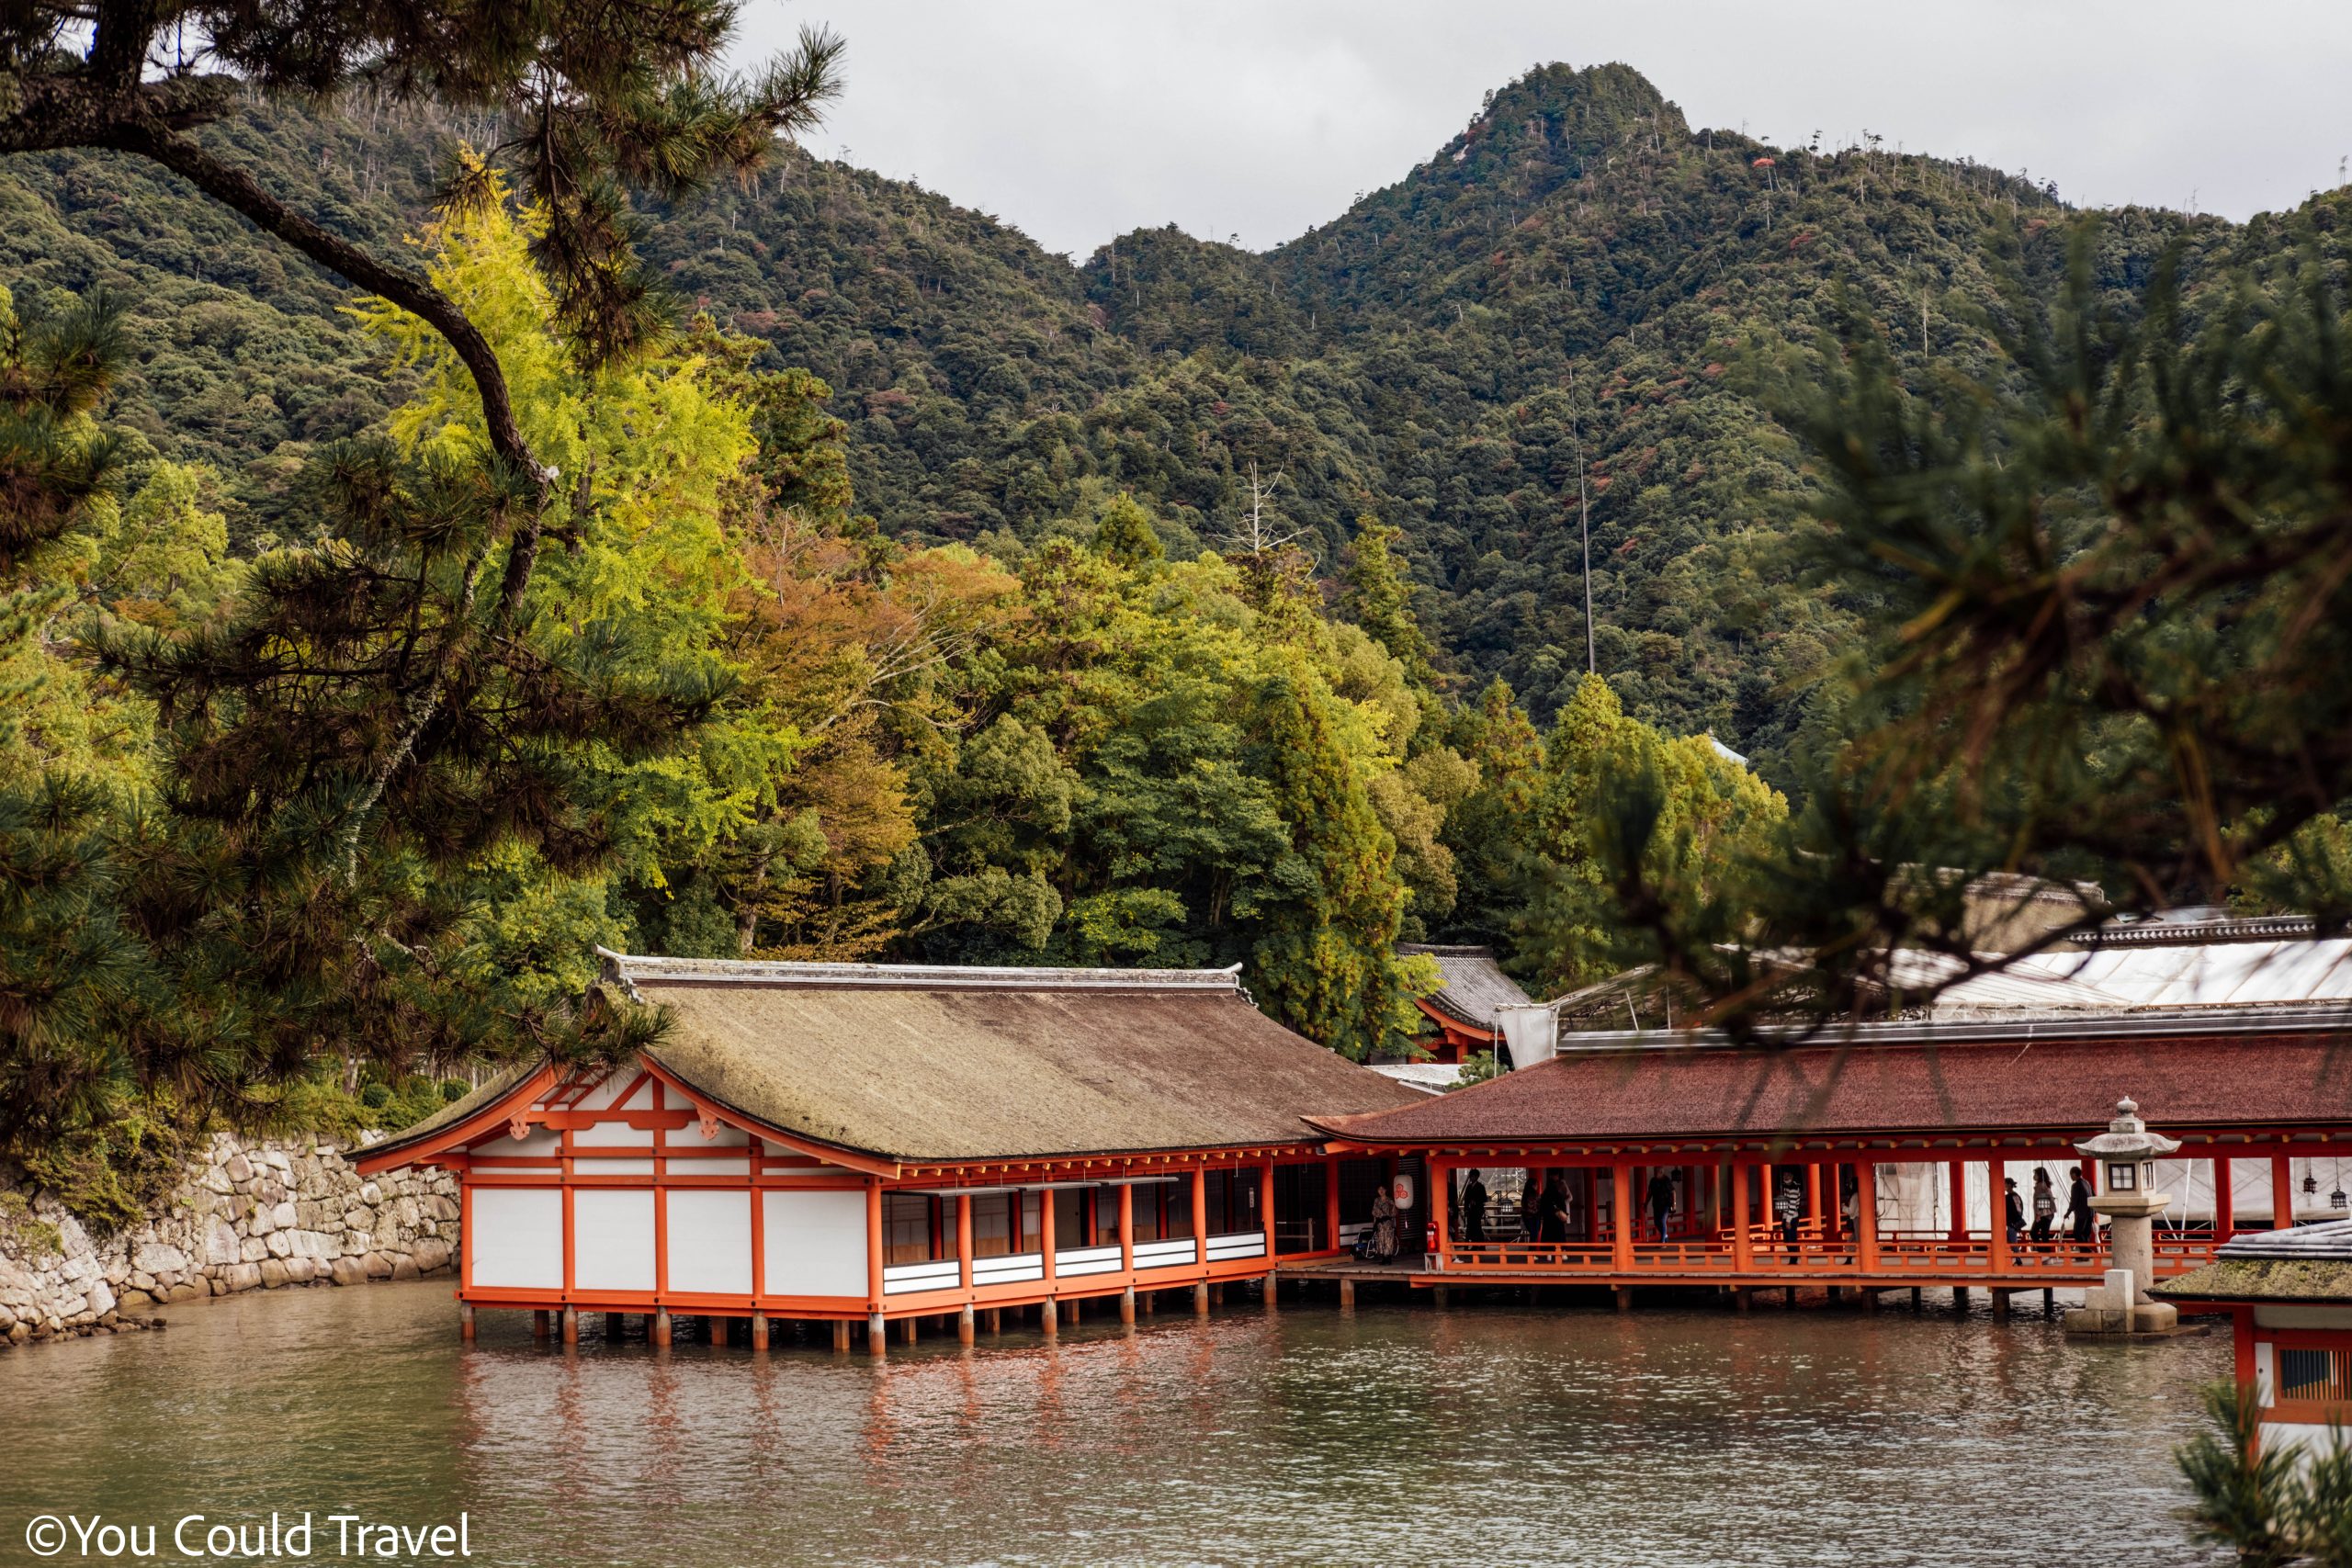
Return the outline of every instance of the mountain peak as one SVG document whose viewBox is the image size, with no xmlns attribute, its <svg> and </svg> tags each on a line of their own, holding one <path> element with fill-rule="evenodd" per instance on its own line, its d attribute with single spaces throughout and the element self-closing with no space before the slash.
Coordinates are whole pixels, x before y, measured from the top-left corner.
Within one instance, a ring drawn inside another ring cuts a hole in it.
<svg viewBox="0 0 2352 1568">
<path fill-rule="evenodd" d="M 1584 159 L 1602 154 L 1634 136 L 1680 138 L 1689 134 L 1682 113 L 1642 73 L 1623 62 L 1609 62 L 1580 69 L 1556 62 L 1539 66 L 1488 95 L 1478 117 L 1441 155 L 1440 161 L 1470 162 L 1481 141 L 1520 146 L 1539 142 L 1555 157 L 1564 152 Z"/>
</svg>

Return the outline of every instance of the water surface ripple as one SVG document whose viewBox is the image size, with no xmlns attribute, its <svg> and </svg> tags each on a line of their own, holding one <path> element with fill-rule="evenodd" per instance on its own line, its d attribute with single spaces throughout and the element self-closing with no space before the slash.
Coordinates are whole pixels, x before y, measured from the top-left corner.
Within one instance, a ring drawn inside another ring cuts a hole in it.
<svg viewBox="0 0 2352 1568">
<path fill-rule="evenodd" d="M 1149 1320 L 1133 1336 L 1091 1324 L 1047 1346 L 1031 1330 L 962 1353 L 952 1339 L 893 1349 L 885 1365 L 797 1347 L 758 1360 L 741 1349 L 537 1348 L 516 1314 L 486 1314 L 481 1344 L 461 1350 L 446 1284 L 277 1292 L 173 1310 L 170 1330 L 0 1354 L 0 1562 L 16 1562 L 31 1515 L 99 1511 L 119 1521 L 342 1511 L 413 1523 L 471 1515 L 475 1561 L 503 1568 L 562 1565 L 1234 1563 L 1690 1564 L 2170 1565 L 2214 1561 L 2186 1541 L 2170 1450 L 2195 1412 L 2197 1387 L 2228 1371 L 2226 1336 L 2150 1346 L 2079 1346 L 2042 1321 L 1800 1310 L 1597 1312 L 1569 1309 L 1286 1306 Z"/>
</svg>

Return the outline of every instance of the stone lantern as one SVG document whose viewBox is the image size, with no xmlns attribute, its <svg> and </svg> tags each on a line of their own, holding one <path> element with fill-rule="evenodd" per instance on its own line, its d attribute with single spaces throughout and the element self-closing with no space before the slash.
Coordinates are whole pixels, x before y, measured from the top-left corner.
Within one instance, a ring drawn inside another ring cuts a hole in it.
<svg viewBox="0 0 2352 1568">
<path fill-rule="evenodd" d="M 2155 1190 L 2158 1159 L 2179 1149 L 2180 1142 L 2148 1131 L 2132 1099 L 2120 1099 L 2107 1131 L 2075 1145 L 2079 1154 L 2102 1165 L 2102 1191 L 2089 1201 L 2094 1212 L 2109 1216 L 2109 1251 L 2105 1284 L 2086 1292 L 2085 1307 L 2068 1314 L 2067 1328 L 2075 1333 L 2143 1333 L 2169 1331 L 2177 1325 L 2177 1309 L 2150 1296 L 2154 1268 L 2153 1221 L 2169 1203 L 2169 1195 Z"/>
</svg>

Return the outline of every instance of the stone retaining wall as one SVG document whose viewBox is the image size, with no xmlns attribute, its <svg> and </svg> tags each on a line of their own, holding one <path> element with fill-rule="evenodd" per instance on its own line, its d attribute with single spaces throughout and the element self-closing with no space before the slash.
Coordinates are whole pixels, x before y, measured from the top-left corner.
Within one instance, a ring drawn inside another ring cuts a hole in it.
<svg viewBox="0 0 2352 1568">
<path fill-rule="evenodd" d="M 249 1140 L 220 1133 L 168 1201 L 145 1223 L 97 1240 L 51 1198 L 28 1188 L 21 1175 L 0 1167 L 0 1347 L 57 1336 L 114 1331 L 137 1325 L 140 1307 L 250 1290 L 415 1278 L 447 1270 L 456 1262 L 460 1212 L 456 1178 L 446 1171 L 412 1169 L 364 1179 L 350 1167 L 339 1144 L 305 1138 Z"/>
</svg>

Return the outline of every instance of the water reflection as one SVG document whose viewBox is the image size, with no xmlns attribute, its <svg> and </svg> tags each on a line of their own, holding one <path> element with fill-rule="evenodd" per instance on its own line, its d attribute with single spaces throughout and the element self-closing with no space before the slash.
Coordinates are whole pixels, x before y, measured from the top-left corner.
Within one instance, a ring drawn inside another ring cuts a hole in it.
<svg viewBox="0 0 2352 1568">
<path fill-rule="evenodd" d="M 488 1317 L 477 1349 L 458 1348 L 446 1288 L 290 1292 L 179 1311 L 167 1335 L 93 1341 L 0 1357 L 0 1403 L 12 1463 L 0 1471 L 0 1526 L 10 1544 L 31 1513 L 103 1510 L 116 1520 L 353 1510 L 413 1524 L 471 1514 L 479 1560 L 496 1564 L 1453 1562 L 1485 1563 L 2177 1563 L 2196 1561 L 2171 1513 L 2180 1502 L 2167 1457 L 2201 1382 L 2227 1370 L 2223 1338 L 2132 1348 L 2070 1346 L 2047 1324 L 1763 1310 L 1754 1314 L 1368 1308 L 1346 1317 L 1317 1305 L 1095 1327 L 893 1348 L 885 1365 L 797 1347 L 764 1358 L 701 1346 L 535 1347 L 522 1325 Z"/>
</svg>

